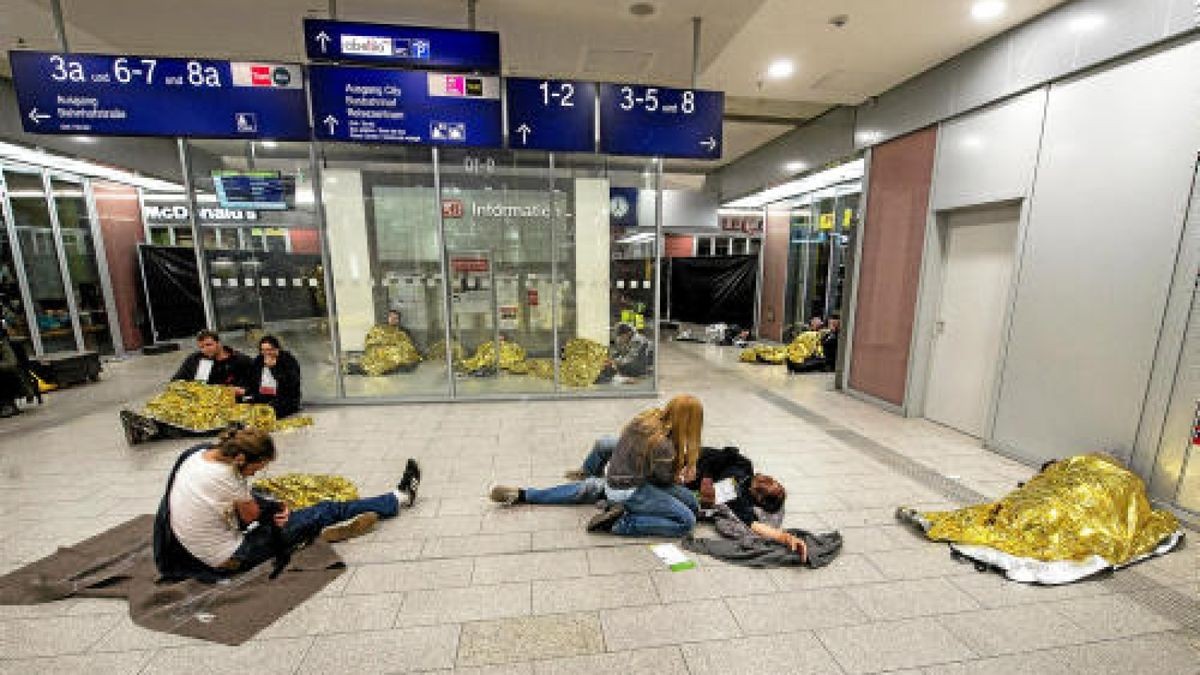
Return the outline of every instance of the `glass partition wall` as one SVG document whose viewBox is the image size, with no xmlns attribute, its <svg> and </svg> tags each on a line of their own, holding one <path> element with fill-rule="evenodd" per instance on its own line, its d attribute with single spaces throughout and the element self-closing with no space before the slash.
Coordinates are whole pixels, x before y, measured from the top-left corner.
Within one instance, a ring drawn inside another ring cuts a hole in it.
<svg viewBox="0 0 1200 675">
<path fill-rule="evenodd" d="M 227 342 L 253 353 L 262 334 L 276 334 L 301 362 L 307 399 L 360 401 L 644 395 L 656 391 L 654 359 L 659 231 L 657 211 L 658 163 L 626 161 L 618 171 L 602 156 L 518 151 L 319 144 L 279 144 L 205 141 L 188 143 L 194 197 L 213 318 Z M 294 196 L 280 207 L 233 214 L 217 193 L 221 177 L 241 172 L 268 176 L 294 186 Z M 637 192 L 636 217 L 611 218 L 613 190 Z M 147 232 L 150 240 L 190 244 L 190 228 L 178 223 Z M 616 326 L 624 321 L 643 337 L 616 336 Z M 630 367 L 614 368 L 609 357 L 634 355 Z"/>
<path fill-rule="evenodd" d="M 0 162 L 0 284 L 0 308 L 11 339 L 22 345 L 32 356 L 85 350 L 107 355 L 118 353 L 118 331 L 113 324 L 113 298 L 101 243 L 97 235 L 95 212 L 89 181 L 36 167 Z"/>
<path fill-rule="evenodd" d="M 789 210 L 790 236 L 786 293 L 787 321 L 792 324 L 807 323 L 811 317 L 827 318 L 840 313 L 843 305 L 847 259 L 855 225 L 858 221 L 861 192 L 861 181 L 850 181 L 800 195 L 770 206 L 771 210 L 784 209 Z"/>
</svg>

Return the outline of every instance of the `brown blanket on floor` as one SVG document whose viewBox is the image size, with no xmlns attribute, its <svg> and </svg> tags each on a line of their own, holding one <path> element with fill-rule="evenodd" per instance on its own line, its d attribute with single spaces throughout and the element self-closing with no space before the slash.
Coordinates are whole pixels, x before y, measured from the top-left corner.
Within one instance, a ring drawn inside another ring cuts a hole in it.
<svg viewBox="0 0 1200 675">
<path fill-rule="evenodd" d="M 267 579 L 272 567 L 269 562 L 213 585 L 193 580 L 160 584 L 150 545 L 154 517 L 145 514 L 73 546 L 60 548 L 56 553 L 0 577 L 0 605 L 37 604 L 70 597 L 107 597 L 128 599 L 131 620 L 144 628 L 231 645 L 241 644 L 315 594 L 344 571 L 345 565 L 330 545 L 320 540 L 295 553 L 286 571 L 275 579 Z"/>
</svg>

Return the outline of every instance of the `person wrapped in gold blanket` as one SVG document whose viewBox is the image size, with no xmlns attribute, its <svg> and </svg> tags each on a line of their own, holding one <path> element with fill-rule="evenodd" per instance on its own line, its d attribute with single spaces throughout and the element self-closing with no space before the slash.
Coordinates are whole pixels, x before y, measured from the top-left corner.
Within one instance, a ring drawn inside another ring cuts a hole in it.
<svg viewBox="0 0 1200 675">
<path fill-rule="evenodd" d="M 1105 570 L 1118 569 L 1151 556 L 1165 554 L 1178 546 L 1183 537 L 1177 519 L 1169 512 L 1151 508 L 1142 480 L 1110 455 L 1093 453 L 1047 463 L 1033 478 L 998 501 L 950 511 L 920 513 L 903 507 L 897 510 L 897 518 L 919 526 L 930 540 L 950 543 L 953 550 L 983 566 L 998 568 L 1015 581 L 1048 584 L 1070 583 Z"/>
</svg>

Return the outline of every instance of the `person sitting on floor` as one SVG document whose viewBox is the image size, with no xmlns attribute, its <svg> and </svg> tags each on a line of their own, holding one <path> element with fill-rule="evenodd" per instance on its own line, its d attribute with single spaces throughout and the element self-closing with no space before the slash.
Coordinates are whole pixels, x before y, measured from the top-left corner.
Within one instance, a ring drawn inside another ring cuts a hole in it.
<svg viewBox="0 0 1200 675">
<path fill-rule="evenodd" d="M 6 326 L 0 326 L 0 418 L 12 417 L 22 412 L 17 404 L 17 400 L 23 398 L 29 401 L 37 396 L 37 390 L 29 374 L 29 363 L 24 351 L 21 347 L 10 340 Z"/>
<path fill-rule="evenodd" d="M 545 489 L 496 486 L 490 492 L 491 501 L 507 504 L 584 504 L 607 500 L 607 508 L 588 522 L 587 529 L 592 532 L 607 531 L 620 535 L 678 537 L 690 532 L 696 523 L 699 507 L 694 494 L 682 484 L 695 479 L 703 417 L 703 406 L 694 396 L 682 395 L 672 398 L 663 408 L 654 408 L 639 414 L 625 426 L 619 437 L 607 435 L 597 440 L 585 463 L 589 469 L 581 480 Z"/>
<path fill-rule="evenodd" d="M 208 384 L 232 386 L 238 396 L 244 395 L 249 384 L 253 362 L 250 357 L 227 346 L 222 345 L 219 334 L 215 331 L 206 329 L 199 332 L 196 337 L 197 350 L 185 358 L 171 380 L 199 381 Z"/>
<path fill-rule="evenodd" d="M 251 387 L 254 360 L 242 353 L 221 344 L 219 335 L 213 330 L 202 330 L 196 335 L 197 351 L 186 357 L 172 378 L 172 382 L 199 382 L 205 384 L 232 388 L 234 400 L 246 396 Z M 167 438 L 205 437 L 214 435 L 219 429 L 192 429 L 165 422 L 131 409 L 123 409 L 119 416 L 127 443 L 131 445 Z"/>
<path fill-rule="evenodd" d="M 408 333 L 401 326 L 401 315 L 399 310 L 390 309 L 387 313 L 385 322 L 370 329 L 364 339 L 364 351 L 360 359 L 349 363 L 347 367 L 350 373 L 371 376 L 380 376 L 398 372 L 406 372 L 415 369 L 422 359 L 419 351 Z"/>
<path fill-rule="evenodd" d="M 649 370 L 651 359 L 651 346 L 649 340 L 638 332 L 631 324 L 622 322 L 617 325 L 615 339 L 610 351 L 610 356 L 605 364 L 605 368 L 597 379 L 598 384 L 610 381 L 616 376 L 631 378 L 644 376 Z"/>
<path fill-rule="evenodd" d="M 277 419 L 283 419 L 295 413 L 300 409 L 301 399 L 301 372 L 299 363 L 290 352 L 282 349 L 280 341 L 273 335 L 265 335 L 259 342 L 259 356 L 255 359 L 251 371 L 252 375 L 245 402 L 269 404 L 275 412 Z"/>
<path fill-rule="evenodd" d="M 368 532 L 380 518 L 391 518 L 415 502 L 421 476 L 418 464 L 410 458 L 396 489 L 374 497 L 349 501 L 326 501 L 292 512 L 280 503 L 254 497 L 247 480 L 276 458 L 276 447 L 270 435 L 260 430 L 231 428 L 222 433 L 215 444 L 202 444 L 186 450 L 178 459 L 170 475 L 154 524 L 154 559 L 159 572 L 166 580 L 191 577 L 211 581 L 248 569 L 280 555 L 280 549 L 291 550 L 319 536 L 326 541 L 339 541 Z"/>
</svg>

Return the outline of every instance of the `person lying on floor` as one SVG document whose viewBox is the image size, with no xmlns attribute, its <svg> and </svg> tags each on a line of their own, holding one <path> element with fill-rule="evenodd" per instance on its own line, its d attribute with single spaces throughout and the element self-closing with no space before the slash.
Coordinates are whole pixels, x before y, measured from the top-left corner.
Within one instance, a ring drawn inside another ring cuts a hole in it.
<svg viewBox="0 0 1200 675">
<path fill-rule="evenodd" d="M 626 425 L 619 436 L 606 436 L 599 438 L 584 465 L 597 467 L 579 480 L 546 489 L 494 486 L 489 496 L 493 501 L 509 505 L 521 503 L 540 504 L 584 504 L 607 500 L 607 508 L 588 522 L 587 529 L 591 532 L 609 531 L 618 535 L 678 537 L 690 532 L 696 523 L 699 507 L 694 495 L 684 484 L 695 479 L 704 409 L 699 400 L 689 394 L 673 397 L 664 407 L 651 409 L 639 414 Z"/>
<path fill-rule="evenodd" d="M 1173 550 L 1183 539 L 1177 518 L 1168 511 L 1151 508 L 1142 479 L 1106 453 L 1093 453 L 1045 463 L 1036 475 L 997 501 L 950 511 L 921 512 L 905 507 L 897 508 L 897 519 L 916 526 L 931 540 L 950 543 L 953 550 L 983 566 L 1001 569 L 1011 580 L 1047 584 L 1067 583 Z"/>
<path fill-rule="evenodd" d="M 210 581 L 251 568 L 313 540 L 317 535 L 330 543 L 367 533 L 379 519 L 396 517 L 402 507 L 410 507 L 416 499 L 421 473 L 415 460 L 409 459 L 402 477 L 395 490 L 374 497 L 343 502 L 328 500 L 292 513 L 280 503 L 254 497 L 247 480 L 276 458 L 276 447 L 270 435 L 260 430 L 231 428 L 221 433 L 215 444 L 200 444 L 183 452 L 170 475 L 154 522 L 154 563 L 165 580 L 193 577 Z"/>
</svg>

